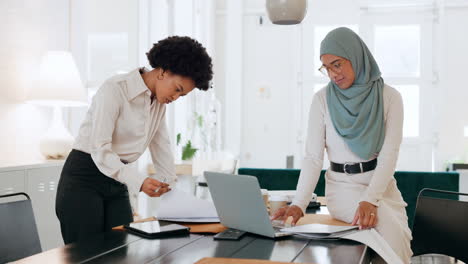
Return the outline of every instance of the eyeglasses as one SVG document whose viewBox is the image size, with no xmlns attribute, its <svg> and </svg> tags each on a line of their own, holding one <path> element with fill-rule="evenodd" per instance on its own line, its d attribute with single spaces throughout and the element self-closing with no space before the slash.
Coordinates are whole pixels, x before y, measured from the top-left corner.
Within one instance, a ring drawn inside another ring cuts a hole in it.
<svg viewBox="0 0 468 264">
<path fill-rule="evenodd" d="M 342 70 L 343 60 L 338 60 L 334 62 L 333 62 L 330 67 L 323 65 L 318 69 L 324 76 L 328 77 L 330 73 L 330 71 L 335 72 L 333 73 L 337 74 L 341 73 Z"/>
</svg>

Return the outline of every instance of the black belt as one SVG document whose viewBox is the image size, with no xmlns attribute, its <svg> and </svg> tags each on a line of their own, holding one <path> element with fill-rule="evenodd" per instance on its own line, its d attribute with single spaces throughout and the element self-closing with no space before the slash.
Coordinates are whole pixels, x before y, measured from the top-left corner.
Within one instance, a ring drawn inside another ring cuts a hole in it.
<svg viewBox="0 0 468 264">
<path fill-rule="evenodd" d="M 373 170 L 376 168 L 377 164 L 377 158 L 370 161 L 358 163 L 352 163 L 348 162 L 343 164 L 338 163 L 330 162 L 330 169 L 335 172 L 343 173 L 348 174 L 355 174 L 362 173 Z"/>
</svg>

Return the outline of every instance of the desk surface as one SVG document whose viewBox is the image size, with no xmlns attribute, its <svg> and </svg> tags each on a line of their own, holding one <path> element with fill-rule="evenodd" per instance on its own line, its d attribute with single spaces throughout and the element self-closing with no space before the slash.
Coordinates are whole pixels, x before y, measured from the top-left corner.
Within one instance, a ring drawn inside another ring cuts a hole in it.
<svg viewBox="0 0 468 264">
<path fill-rule="evenodd" d="M 91 239 L 57 248 L 21 260 L 17 263 L 135 263 L 172 264 L 194 263 L 205 257 L 241 258 L 269 260 L 286 262 L 329 263 L 369 263 L 368 247 L 358 242 L 346 240 L 331 240 L 327 241 L 309 240 L 298 236 L 286 237 L 276 240 L 251 234 L 246 235 L 238 241 L 221 241 L 213 240 L 213 235 L 198 235 L 192 234 L 188 236 L 163 239 L 146 239 L 121 231 L 113 231 L 97 235 Z M 308 210 L 308 213 L 327 214 L 326 206 L 316 210 Z"/>
<path fill-rule="evenodd" d="M 308 240 L 297 236 L 276 240 L 248 234 L 238 241 L 214 241 L 211 235 L 193 235 L 183 237 L 152 240 L 141 238 L 122 231 L 112 231 L 97 236 L 89 240 L 54 249 L 20 260 L 19 263 L 162 263 L 166 264 L 173 263 L 193 263 L 204 257 L 245 258 L 290 262 L 325 263 L 367 263 L 367 246 L 353 241 L 343 240 L 326 241 Z"/>
<path fill-rule="evenodd" d="M 287 262 L 328 263 L 369 263 L 368 247 L 358 242 L 346 240 L 332 240 L 326 241 L 310 240 L 297 236 L 287 237 L 275 240 L 251 234 L 246 235 L 238 241 L 214 241 L 212 235 L 193 235 L 182 237 L 150 240 L 129 234 L 123 231 L 113 231 L 95 236 L 91 239 L 54 249 L 21 260 L 17 263 L 148 263 L 173 264 L 193 263 L 205 257 L 244 258 Z M 326 206 L 316 210 L 308 210 L 308 213 L 327 214 Z"/>
</svg>

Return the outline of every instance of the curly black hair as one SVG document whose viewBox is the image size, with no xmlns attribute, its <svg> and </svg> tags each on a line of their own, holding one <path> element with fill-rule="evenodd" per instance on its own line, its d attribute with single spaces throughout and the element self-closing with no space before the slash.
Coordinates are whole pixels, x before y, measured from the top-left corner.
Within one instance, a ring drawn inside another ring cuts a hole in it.
<svg viewBox="0 0 468 264">
<path fill-rule="evenodd" d="M 213 76 L 211 57 L 207 53 L 205 48 L 197 41 L 189 37 L 183 36 L 172 36 L 155 43 L 146 55 L 152 68 L 160 68 L 185 77 L 191 78 L 195 83 L 195 87 L 201 90 L 208 90 L 210 87 L 210 82 Z"/>
</svg>

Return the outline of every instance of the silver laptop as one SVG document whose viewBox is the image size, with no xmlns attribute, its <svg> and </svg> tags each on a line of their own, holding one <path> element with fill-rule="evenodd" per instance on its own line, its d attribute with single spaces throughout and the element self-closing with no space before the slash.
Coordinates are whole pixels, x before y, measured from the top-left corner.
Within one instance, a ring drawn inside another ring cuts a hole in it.
<svg viewBox="0 0 468 264">
<path fill-rule="evenodd" d="M 219 217 L 222 224 L 227 227 L 249 232 L 273 238 L 290 235 L 292 234 L 278 231 L 285 226 L 273 226 L 264 203 L 257 178 L 252 176 L 238 175 L 213 172 L 205 172 L 204 174 L 215 206 Z"/>
</svg>

